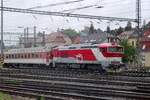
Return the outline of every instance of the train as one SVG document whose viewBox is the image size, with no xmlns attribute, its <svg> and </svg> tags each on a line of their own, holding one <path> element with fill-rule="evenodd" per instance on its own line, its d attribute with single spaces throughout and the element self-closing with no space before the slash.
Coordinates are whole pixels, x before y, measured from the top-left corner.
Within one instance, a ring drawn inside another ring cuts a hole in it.
<svg viewBox="0 0 150 100">
<path fill-rule="evenodd" d="M 51 67 L 56 68 L 54 67 L 69 68 L 83 68 L 88 69 L 86 68 L 93 69 L 99 69 L 97 70 L 104 69 L 102 70 L 111 69 L 116 69 L 121 67 L 125 65 L 122 62 L 122 57 L 124 57 L 124 52 L 123 54 L 124 49 L 123 47 L 115 43 L 102 43 L 98 44 L 90 43 L 83 43 L 85 44 L 80 44 L 64 45 L 60 46 L 52 45 L 40 47 L 23 48 L 15 49 L 11 49 L 4 52 L 4 62 L 3 66 L 6 67 L 13 67 L 28 66 L 32 67 L 36 66 L 43 67 Z"/>
</svg>

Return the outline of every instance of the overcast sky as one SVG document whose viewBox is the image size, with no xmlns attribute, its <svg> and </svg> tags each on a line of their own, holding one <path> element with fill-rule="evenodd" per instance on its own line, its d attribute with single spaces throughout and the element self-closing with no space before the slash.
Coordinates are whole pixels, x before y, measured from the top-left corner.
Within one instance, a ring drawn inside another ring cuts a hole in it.
<svg viewBox="0 0 150 100">
<path fill-rule="evenodd" d="M 44 30 L 48 33 L 51 33 L 52 31 L 56 31 L 58 27 L 59 28 L 61 29 L 72 28 L 78 30 L 80 30 L 84 28 L 84 26 L 89 26 L 91 22 L 94 24 L 95 28 L 100 28 L 103 30 L 105 30 L 108 25 L 112 28 L 115 28 L 121 26 L 125 26 L 126 23 L 124 22 L 114 22 L 104 21 L 94 20 L 75 18 L 69 18 L 52 16 L 34 15 L 30 14 L 26 14 L 10 12 L 5 12 L 4 15 L 4 31 L 11 32 L 22 32 L 23 30 L 24 29 L 19 29 L 16 27 L 33 27 L 34 25 L 37 26 L 39 31 Z M 80 14 L 96 15 L 103 16 L 117 17 L 126 18 L 137 18 L 135 17 L 136 13 L 136 0 L 83 0 L 83 1 L 75 3 L 63 5 L 56 6 L 43 8 L 36 10 L 54 11 L 57 12 L 55 11 L 61 12 L 61 11 L 75 8 L 87 6 L 92 5 L 97 5 L 102 6 L 104 7 L 99 9 L 94 7 L 93 7 L 85 9 L 74 11 L 71 13 Z M 4 2 L 4 6 L 8 7 L 21 8 L 28 8 L 36 6 L 42 6 L 50 4 L 58 3 L 63 2 L 76 1 L 74 0 L 5 0 Z M 150 0 L 141 0 L 142 4 L 142 19 L 146 19 L 146 21 L 150 21 Z M 133 23 L 134 25 L 136 24 L 134 23 Z"/>
</svg>

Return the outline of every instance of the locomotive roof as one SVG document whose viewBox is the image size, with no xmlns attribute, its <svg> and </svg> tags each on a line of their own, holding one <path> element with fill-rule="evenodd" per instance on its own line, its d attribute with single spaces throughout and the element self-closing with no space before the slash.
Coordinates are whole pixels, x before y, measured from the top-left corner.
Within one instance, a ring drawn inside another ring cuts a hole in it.
<svg viewBox="0 0 150 100">
<path fill-rule="evenodd" d="M 85 43 L 87 44 L 75 44 L 63 46 L 59 46 L 55 48 L 58 49 L 69 49 L 82 48 L 89 48 L 102 47 L 107 47 L 120 46 L 117 44 L 107 43 L 95 44 L 89 43 Z"/>
<path fill-rule="evenodd" d="M 117 46 L 121 46 L 115 43 L 103 43 L 98 46 L 103 47 L 110 47 Z"/>
<path fill-rule="evenodd" d="M 6 50 L 5 52 L 6 54 L 9 53 L 7 54 L 12 53 L 25 53 L 38 52 L 43 52 L 51 50 L 52 47 L 55 47 L 53 46 L 46 46 L 44 47 L 39 47 L 25 48 L 14 49 Z"/>
</svg>

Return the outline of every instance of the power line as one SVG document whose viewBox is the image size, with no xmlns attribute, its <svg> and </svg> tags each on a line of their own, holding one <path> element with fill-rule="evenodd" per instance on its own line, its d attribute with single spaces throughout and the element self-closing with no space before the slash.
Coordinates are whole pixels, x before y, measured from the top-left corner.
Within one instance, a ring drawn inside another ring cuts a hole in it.
<svg viewBox="0 0 150 100">
<path fill-rule="evenodd" d="M 90 8 L 95 6 L 96 8 L 96 5 L 89 5 L 87 6 L 81 7 L 70 9 L 65 10 L 61 11 L 58 12 L 65 12 L 72 11 L 70 12 L 83 9 Z"/>
<path fill-rule="evenodd" d="M 79 2 L 83 1 L 85 0 L 77 0 L 73 1 L 63 2 L 52 4 L 41 6 L 37 6 L 29 8 L 27 8 L 31 10 L 32 9 L 37 9 L 42 8 L 55 6 L 68 4 Z"/>
<path fill-rule="evenodd" d="M 78 18 L 93 19 L 97 19 L 106 20 L 110 20 L 113 21 L 111 20 L 116 21 L 127 21 L 136 22 L 136 19 L 126 18 L 111 17 L 99 16 L 89 15 L 77 14 L 63 13 L 59 12 L 55 12 L 43 11 L 35 10 L 23 9 L 17 8 L 3 7 L 3 10 L 6 11 L 12 12 L 27 13 L 33 14 L 46 15 L 58 16 L 67 17 L 73 17 Z"/>
</svg>

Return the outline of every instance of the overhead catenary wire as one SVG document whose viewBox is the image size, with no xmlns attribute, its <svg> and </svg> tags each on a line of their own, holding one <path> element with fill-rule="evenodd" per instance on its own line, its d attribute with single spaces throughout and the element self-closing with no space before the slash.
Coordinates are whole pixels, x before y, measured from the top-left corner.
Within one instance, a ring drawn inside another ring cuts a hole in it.
<svg viewBox="0 0 150 100">
<path fill-rule="evenodd" d="M 89 6 L 85 6 L 76 8 L 70 9 L 59 11 L 60 12 L 68 12 L 69 11 L 70 12 L 78 10 L 86 9 L 87 8 L 96 7 L 98 5 L 87 5 Z"/>
<path fill-rule="evenodd" d="M 49 7 L 57 6 L 61 5 L 70 4 L 83 1 L 85 0 L 76 0 L 74 1 L 63 2 L 52 4 L 50 4 L 42 6 L 37 6 L 29 8 L 26 9 L 36 9 Z"/>
<path fill-rule="evenodd" d="M 100 16 L 92 15 L 77 14 L 62 13 L 60 12 L 51 12 L 47 11 L 33 10 L 23 9 L 17 8 L 3 7 L 4 12 L 5 11 L 12 12 L 25 13 L 32 14 L 47 15 L 59 16 L 68 17 L 81 18 L 90 19 L 94 19 L 109 20 L 123 21 L 127 21 L 136 22 L 136 19 L 126 18 L 111 17 Z"/>
</svg>

